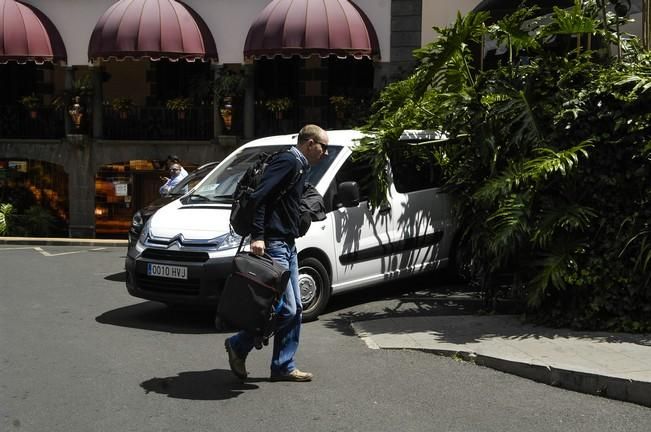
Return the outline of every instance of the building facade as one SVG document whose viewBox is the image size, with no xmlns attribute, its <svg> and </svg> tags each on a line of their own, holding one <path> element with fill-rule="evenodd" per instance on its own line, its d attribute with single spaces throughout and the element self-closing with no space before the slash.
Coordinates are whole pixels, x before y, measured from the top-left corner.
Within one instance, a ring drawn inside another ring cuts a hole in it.
<svg viewBox="0 0 651 432">
<path fill-rule="evenodd" d="M 442 27 L 482 3 L 476 0 L 459 0 L 454 3 L 432 0 L 141 0 L 0 0 L 0 131 L 0 202 L 18 200 L 23 209 L 33 206 L 45 209 L 55 218 L 53 233 L 73 237 L 125 237 L 133 212 L 157 196 L 167 156 L 176 154 L 188 169 L 220 159 L 242 143 L 260 136 L 295 132 L 304 123 L 317 123 L 328 129 L 354 127 L 365 118 L 372 98 L 388 83 L 406 76 L 414 66 L 412 51 L 435 38 L 433 26 Z"/>
</svg>

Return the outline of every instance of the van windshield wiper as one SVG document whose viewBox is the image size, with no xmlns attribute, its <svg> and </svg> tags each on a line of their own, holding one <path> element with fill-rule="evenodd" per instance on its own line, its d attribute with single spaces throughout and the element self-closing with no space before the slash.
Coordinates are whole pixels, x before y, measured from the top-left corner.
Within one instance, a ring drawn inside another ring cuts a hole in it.
<svg viewBox="0 0 651 432">
<path fill-rule="evenodd" d="M 187 197 L 188 201 L 199 201 L 203 202 L 207 201 L 211 201 L 211 198 L 207 196 L 199 194 L 192 194 Z"/>
<path fill-rule="evenodd" d="M 231 201 L 233 197 L 232 194 L 227 194 L 229 195 L 216 195 L 211 198 L 221 201 Z"/>
</svg>

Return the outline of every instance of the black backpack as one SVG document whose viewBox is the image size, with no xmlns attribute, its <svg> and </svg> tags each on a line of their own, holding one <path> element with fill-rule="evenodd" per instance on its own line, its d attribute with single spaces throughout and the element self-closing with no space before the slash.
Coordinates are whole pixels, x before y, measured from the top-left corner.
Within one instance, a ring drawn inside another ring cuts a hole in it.
<svg viewBox="0 0 651 432">
<path fill-rule="evenodd" d="M 230 215 L 230 224 L 233 231 L 244 238 L 249 235 L 255 218 L 256 206 L 254 200 L 251 199 L 251 195 L 257 188 L 262 178 L 266 168 L 272 160 L 272 159 L 284 151 L 279 151 L 270 155 L 266 153 L 260 154 L 257 161 L 251 165 L 240 179 L 233 194 L 233 202 Z M 302 169 L 297 169 L 295 176 L 290 184 L 280 192 L 280 196 L 282 196 L 295 185 L 302 173 Z M 297 164 L 299 162 L 297 157 Z"/>
</svg>

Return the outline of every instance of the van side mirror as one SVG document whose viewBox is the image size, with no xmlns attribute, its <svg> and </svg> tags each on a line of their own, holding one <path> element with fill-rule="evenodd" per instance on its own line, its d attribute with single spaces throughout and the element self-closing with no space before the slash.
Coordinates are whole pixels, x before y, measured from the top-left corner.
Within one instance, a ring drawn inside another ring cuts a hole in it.
<svg viewBox="0 0 651 432">
<path fill-rule="evenodd" d="M 360 200 L 360 195 L 358 183 L 354 181 L 346 181 L 338 184 L 337 193 L 338 202 L 344 207 L 358 207 Z"/>
</svg>

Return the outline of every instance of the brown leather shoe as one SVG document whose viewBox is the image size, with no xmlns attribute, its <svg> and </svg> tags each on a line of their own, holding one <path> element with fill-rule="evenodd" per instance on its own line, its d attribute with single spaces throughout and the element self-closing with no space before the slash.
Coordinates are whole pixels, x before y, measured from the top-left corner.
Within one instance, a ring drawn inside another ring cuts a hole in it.
<svg viewBox="0 0 651 432">
<path fill-rule="evenodd" d="M 231 370 L 238 378 L 242 379 L 246 379 L 248 375 L 245 365 L 246 356 L 240 357 L 230 345 L 230 342 L 227 338 L 225 341 L 225 348 L 227 352 L 228 356 L 229 365 Z"/>
<path fill-rule="evenodd" d="M 307 372 L 303 372 L 297 369 L 295 369 L 288 374 L 282 375 L 272 375 L 270 378 L 271 381 L 276 382 L 280 381 L 297 382 L 308 382 L 312 380 L 314 374 Z"/>
</svg>

